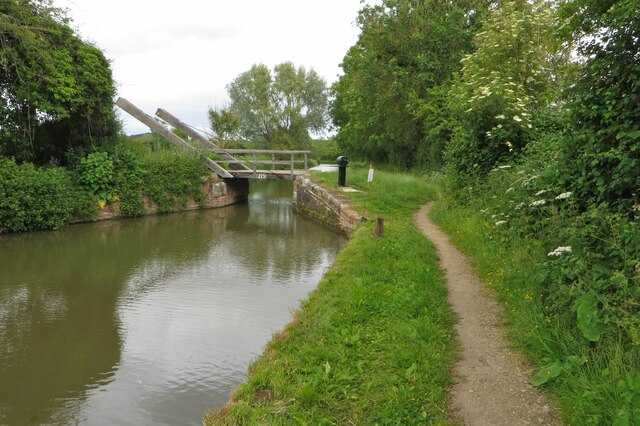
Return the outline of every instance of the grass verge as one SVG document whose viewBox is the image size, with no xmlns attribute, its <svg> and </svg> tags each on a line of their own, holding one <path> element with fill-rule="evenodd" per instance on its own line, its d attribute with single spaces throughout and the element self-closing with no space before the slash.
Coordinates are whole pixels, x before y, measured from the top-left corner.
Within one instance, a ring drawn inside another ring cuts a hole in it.
<svg viewBox="0 0 640 426">
<path fill-rule="evenodd" d="M 449 420 L 447 390 L 451 383 L 451 370 L 457 351 L 453 337 L 453 316 L 447 303 L 444 279 L 438 267 L 435 249 L 413 225 L 413 214 L 420 205 L 435 196 L 434 186 L 425 180 L 404 174 L 379 172 L 370 187 L 366 184 L 367 171 L 349 169 L 349 184 L 365 192 L 353 194 L 354 208 L 367 217 L 384 216 L 386 232 L 382 238 L 373 237 L 373 221 L 362 224 L 355 232 L 319 285 L 294 315 L 293 321 L 268 344 L 263 353 L 250 367 L 247 380 L 237 388 L 227 406 L 206 415 L 204 424 L 243 425 L 298 425 L 365 424 L 376 425 L 446 424 Z M 324 174 L 316 179 L 335 183 L 336 174 Z"/>
</svg>

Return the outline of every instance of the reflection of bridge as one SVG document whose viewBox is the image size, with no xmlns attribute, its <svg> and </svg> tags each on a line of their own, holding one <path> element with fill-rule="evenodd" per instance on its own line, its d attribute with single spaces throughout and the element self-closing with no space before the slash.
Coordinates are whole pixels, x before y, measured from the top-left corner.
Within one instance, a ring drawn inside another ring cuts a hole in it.
<svg viewBox="0 0 640 426">
<path fill-rule="evenodd" d="M 193 152 L 211 152 L 218 158 L 214 160 L 205 155 L 206 166 L 222 178 L 285 179 L 294 179 L 308 167 L 308 156 L 311 151 L 250 150 L 240 149 L 223 149 L 165 110 L 159 108 L 155 114 L 167 123 L 183 132 L 200 146 L 195 146 L 172 132 L 156 119 L 148 115 L 124 98 L 119 98 L 116 103 L 117 106 L 175 145 L 182 149 Z M 295 169 L 300 164 L 304 164 L 304 169 Z"/>
</svg>

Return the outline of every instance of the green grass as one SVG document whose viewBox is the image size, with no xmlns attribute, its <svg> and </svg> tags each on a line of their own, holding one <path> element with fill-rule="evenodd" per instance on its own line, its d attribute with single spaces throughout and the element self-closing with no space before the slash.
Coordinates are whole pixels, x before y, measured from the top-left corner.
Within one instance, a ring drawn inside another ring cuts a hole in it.
<svg viewBox="0 0 640 426">
<path fill-rule="evenodd" d="M 457 353 L 453 328 L 453 317 L 446 300 L 446 289 L 433 246 L 413 225 L 413 215 L 419 206 L 435 196 L 434 186 L 423 179 L 402 174 L 378 173 L 370 189 L 366 182 L 366 170 L 349 169 L 349 184 L 366 192 L 353 195 L 355 208 L 366 217 L 384 216 L 386 232 L 382 238 L 373 237 L 373 220 L 360 225 L 316 289 L 295 313 L 293 321 L 267 345 L 262 355 L 251 365 L 246 383 L 239 385 L 226 408 L 206 415 L 205 424 L 252 425 L 333 425 L 359 424 L 376 425 L 447 424 L 449 420 L 447 389 L 451 384 L 451 369 Z M 336 182 L 335 173 L 319 177 L 328 182 Z"/>
</svg>

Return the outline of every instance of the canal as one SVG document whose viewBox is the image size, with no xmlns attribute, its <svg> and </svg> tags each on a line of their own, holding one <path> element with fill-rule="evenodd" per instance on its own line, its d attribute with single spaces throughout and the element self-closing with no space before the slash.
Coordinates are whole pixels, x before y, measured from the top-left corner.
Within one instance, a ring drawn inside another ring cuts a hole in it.
<svg viewBox="0 0 640 426">
<path fill-rule="evenodd" d="M 204 411 L 224 405 L 234 387 L 244 379 L 249 362 L 259 355 L 267 340 L 290 320 L 291 313 L 316 285 L 345 240 L 336 233 L 292 212 L 292 182 L 253 182 L 248 204 L 210 210 L 78 225 L 57 232 L 41 232 L 0 236 L 0 424 L 165 425 L 200 425 Z"/>
</svg>

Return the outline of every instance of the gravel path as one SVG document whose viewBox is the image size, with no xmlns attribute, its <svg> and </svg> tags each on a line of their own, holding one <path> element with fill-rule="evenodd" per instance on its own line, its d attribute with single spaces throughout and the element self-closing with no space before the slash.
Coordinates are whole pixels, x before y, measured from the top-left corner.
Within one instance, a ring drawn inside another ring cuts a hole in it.
<svg viewBox="0 0 640 426">
<path fill-rule="evenodd" d="M 501 306 L 475 275 L 466 257 L 451 244 L 447 235 L 438 228 L 428 217 L 432 202 L 421 208 L 415 217 L 418 227 L 436 246 L 447 281 L 449 302 L 458 318 L 456 329 L 462 349 L 462 355 L 455 365 L 456 383 L 450 391 L 456 417 L 465 425 L 483 426 L 546 425 L 560 425 L 552 405 L 543 394 L 528 383 L 533 371 L 521 355 L 512 351 L 504 335 Z"/>
</svg>

